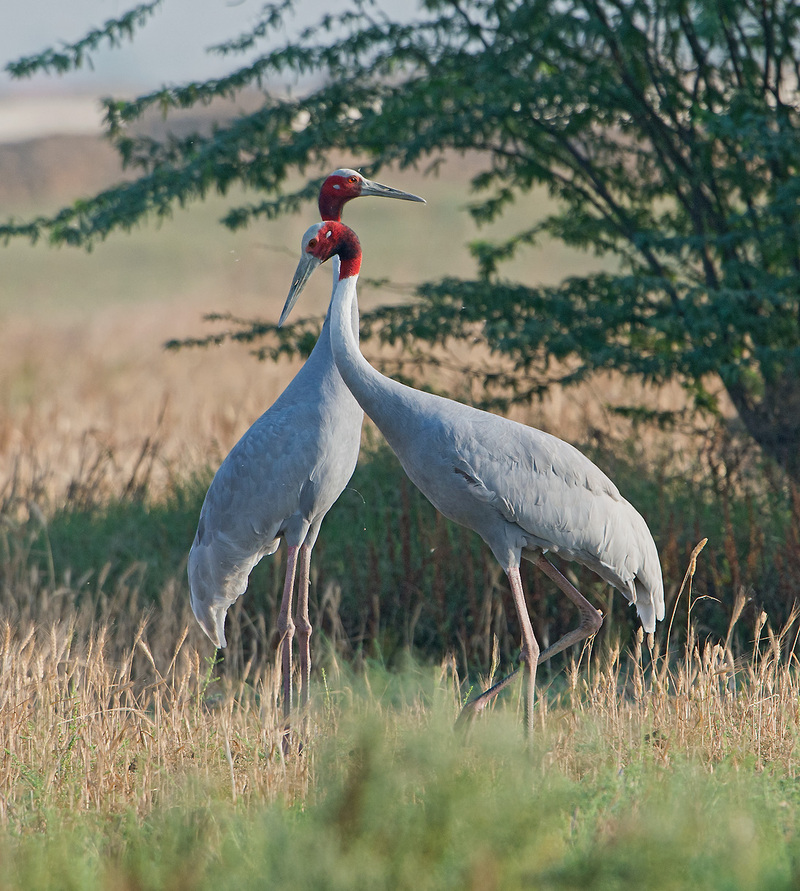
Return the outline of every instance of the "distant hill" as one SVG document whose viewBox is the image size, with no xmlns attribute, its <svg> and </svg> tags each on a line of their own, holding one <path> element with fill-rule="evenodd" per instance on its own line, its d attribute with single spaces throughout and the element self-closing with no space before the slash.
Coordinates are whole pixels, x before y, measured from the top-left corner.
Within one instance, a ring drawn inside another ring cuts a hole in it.
<svg viewBox="0 0 800 891">
<path fill-rule="evenodd" d="M 0 145 L 0 216 L 4 215 L 4 210 L 54 204 L 58 206 L 110 186 L 124 177 L 119 158 L 109 143 L 98 136 L 64 135 L 45 137 L 22 142 Z"/>
<path fill-rule="evenodd" d="M 13 143 L 0 143 L 0 220 L 8 213 L 34 207 L 56 209 L 65 203 L 93 194 L 133 175 L 125 173 L 113 147 L 99 135 L 58 135 L 41 137 Z M 218 101 L 205 108 L 171 114 L 166 122 L 158 113 L 150 115 L 135 131 L 162 138 L 167 130 L 181 137 L 192 132 L 208 133 L 213 123 L 229 120 L 244 112 L 252 111 L 260 105 L 262 97 L 254 93 L 238 97 L 235 104 Z"/>
</svg>

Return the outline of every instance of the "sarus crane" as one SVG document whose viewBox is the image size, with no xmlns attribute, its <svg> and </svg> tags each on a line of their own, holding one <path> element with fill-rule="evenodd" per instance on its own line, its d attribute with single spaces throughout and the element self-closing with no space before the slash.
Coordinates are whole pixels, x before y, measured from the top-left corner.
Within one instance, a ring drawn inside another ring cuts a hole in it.
<svg viewBox="0 0 800 891">
<path fill-rule="evenodd" d="M 310 227 L 302 239 L 301 257 L 280 320 L 284 322 L 315 268 L 334 255 L 340 257 L 339 281 L 332 296 L 330 337 L 334 360 L 345 384 L 388 442 L 409 478 L 444 516 L 479 533 L 508 577 L 522 633 L 521 659 L 525 681 L 525 726 L 528 737 L 532 732 L 536 664 L 599 631 L 603 617 L 545 556 L 548 551 L 587 566 L 635 605 L 644 630 L 650 634 L 664 615 L 663 579 L 657 550 L 645 520 L 598 467 L 573 446 L 548 433 L 437 395 L 419 391 L 381 375 L 362 356 L 352 318 L 357 317 L 357 281 L 363 255 L 356 234 L 340 222 L 326 222 Z M 580 626 L 541 652 L 533 631 L 520 576 L 522 556 L 540 568 L 580 610 Z M 480 710 L 506 683 L 502 681 L 466 705 L 464 715 Z"/>
<path fill-rule="evenodd" d="M 363 412 L 340 377 L 331 352 L 329 310 L 317 342 L 306 362 L 274 404 L 247 430 L 219 467 L 206 494 L 188 561 L 191 604 L 196 619 L 216 647 L 226 647 L 225 619 L 228 608 L 245 592 L 252 569 L 266 555 L 273 555 L 284 538 L 287 548 L 287 565 L 278 625 L 284 713 L 288 717 L 292 706 L 292 640 L 297 629 L 302 705 L 308 701 L 311 628 L 308 605 L 311 554 L 325 516 L 344 489 L 354 472 L 359 452 Z M 368 180 L 353 169 L 339 169 L 326 178 L 319 193 L 319 209 L 322 220 L 340 220 L 344 203 L 358 197 L 375 196 L 425 203 L 421 197 Z M 299 575 L 296 620 L 291 617 L 295 577 Z M 338 267 L 334 266 L 334 288 L 338 279 Z"/>
</svg>

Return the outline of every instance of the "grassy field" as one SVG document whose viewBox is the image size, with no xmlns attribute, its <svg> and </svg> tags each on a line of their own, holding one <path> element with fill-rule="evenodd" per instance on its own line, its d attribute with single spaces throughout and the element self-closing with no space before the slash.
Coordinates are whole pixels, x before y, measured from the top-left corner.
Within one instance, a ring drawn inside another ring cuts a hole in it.
<svg viewBox="0 0 800 891">
<path fill-rule="evenodd" d="M 69 611 L 51 625 L 7 627 L 0 648 L 3 752 L 0 781 L 2 888 L 524 888 L 794 888 L 798 847 L 797 737 L 798 681 L 794 655 L 786 661 L 781 638 L 770 635 L 738 665 L 724 646 L 699 642 L 671 660 L 634 642 L 633 652 L 579 653 L 560 678 L 541 689 L 533 750 L 523 746 L 518 701 L 511 695 L 463 735 L 452 729 L 462 691 L 452 659 L 432 669 L 409 663 L 399 672 L 369 662 L 356 672 L 329 649 L 317 669 L 312 709 L 306 717 L 302 752 L 283 753 L 271 664 L 248 664 L 238 679 L 223 679 L 186 639 L 185 608 L 172 610 L 172 624 L 140 621 L 130 599 L 120 598 L 106 606 L 105 624 L 86 625 L 85 617 Z"/>
<path fill-rule="evenodd" d="M 163 226 L 112 240 L 89 255 L 14 244 L 4 251 L 0 301 L 0 890 L 31 888 L 685 888 L 794 888 L 800 875 L 796 743 L 799 730 L 795 600 L 800 594 L 800 498 L 725 431 L 635 434 L 604 411 L 604 401 L 647 398 L 652 405 L 675 404 L 679 392 L 648 393 L 617 380 L 601 379 L 516 414 L 585 447 L 645 515 L 659 543 L 669 609 L 652 651 L 634 636 L 634 615 L 586 572 L 573 577 L 607 616 L 594 645 L 540 670 L 536 736 L 530 752 L 523 745 L 519 688 L 513 688 L 464 735 L 452 731 L 460 704 L 472 689 L 488 682 L 495 649 L 503 671 L 513 666 L 520 644 L 503 576 L 478 538 L 441 520 L 408 483 L 369 427 L 357 474 L 326 522 L 315 556 L 312 595 L 315 667 L 310 713 L 295 722 L 303 743 L 284 755 L 273 668 L 275 615 L 283 571 L 282 557 L 264 561 L 229 619 L 229 648 L 220 662 L 191 617 L 184 566 L 205 488 L 221 457 L 288 382 L 296 365 L 261 365 L 239 347 L 164 353 L 164 340 L 204 332 L 203 311 L 277 317 L 303 232 L 314 214 L 231 236 L 215 225 L 223 204 L 215 199 Z M 365 274 L 409 283 L 460 269 L 472 229 L 462 213 L 469 162 L 453 162 L 437 181 L 401 173 L 381 179 L 429 197 L 428 208 L 357 202 L 347 216 L 365 243 Z M 526 569 L 524 578 L 538 637 L 551 640 L 576 622 L 571 608 L 554 597 L 540 575 Z M 554 279 L 596 260 L 544 248 L 514 271 L 524 279 Z M 707 536 L 690 588 L 681 586 L 693 546 Z M 322 310 L 330 287 L 322 276 L 305 310 Z M 526 218 L 541 211 L 534 200 L 517 211 Z M 392 297 L 365 287 L 366 303 Z"/>
</svg>

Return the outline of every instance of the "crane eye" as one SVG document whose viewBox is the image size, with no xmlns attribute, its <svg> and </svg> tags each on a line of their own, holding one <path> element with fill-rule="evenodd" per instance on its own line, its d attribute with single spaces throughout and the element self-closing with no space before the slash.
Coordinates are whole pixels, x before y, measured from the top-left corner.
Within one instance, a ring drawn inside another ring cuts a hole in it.
<svg viewBox="0 0 800 891">
<path fill-rule="evenodd" d="M 358 178 L 354 176 L 350 176 L 352 177 L 349 177 L 348 182 L 352 184 L 356 183 L 358 180 Z"/>
<path fill-rule="evenodd" d="M 308 243 L 307 245 L 307 249 L 314 248 L 317 244 L 317 240 L 316 238 L 312 238 Z"/>
</svg>

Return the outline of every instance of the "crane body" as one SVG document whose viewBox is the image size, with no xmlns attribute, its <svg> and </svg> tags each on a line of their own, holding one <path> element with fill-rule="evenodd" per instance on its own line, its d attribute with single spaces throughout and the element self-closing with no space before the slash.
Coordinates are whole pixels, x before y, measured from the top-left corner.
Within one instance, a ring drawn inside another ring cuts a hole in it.
<svg viewBox="0 0 800 891">
<path fill-rule="evenodd" d="M 206 494 L 188 561 L 192 609 L 198 622 L 216 647 L 226 647 L 225 619 L 228 608 L 246 591 L 250 572 L 263 557 L 276 552 L 283 538 L 287 547 L 287 565 L 278 625 L 284 711 L 288 717 L 292 700 L 292 642 L 296 630 L 299 640 L 300 682 L 304 704 L 308 697 L 311 627 L 307 605 L 311 554 L 325 516 L 348 483 L 354 471 L 359 453 L 363 412 L 342 379 L 333 358 L 330 334 L 331 319 L 330 306 L 318 340 L 307 361 L 273 405 L 248 429 L 221 464 Z M 425 203 L 423 198 L 368 180 L 352 169 L 339 169 L 325 179 L 320 192 L 319 208 L 322 219 L 340 219 L 344 203 L 356 197 L 377 196 Z M 292 599 L 296 578 L 298 591 L 297 619 L 292 619 Z M 358 330 L 357 316 L 351 316 L 351 329 Z M 334 266 L 334 289 L 338 278 L 338 261 Z"/>
<path fill-rule="evenodd" d="M 644 518 L 620 494 L 613 482 L 576 448 L 550 434 L 440 396 L 415 390 L 381 375 L 362 356 L 352 321 L 357 302 L 356 285 L 361 262 L 360 246 L 354 232 L 338 222 L 313 225 L 304 235 L 301 259 L 280 321 L 286 318 L 315 267 L 334 254 L 341 258 L 340 278 L 331 303 L 331 340 L 334 359 L 346 385 L 384 436 L 411 480 L 444 516 L 479 533 L 508 576 L 523 634 L 522 659 L 526 674 L 526 728 L 531 731 L 535 670 L 537 663 L 599 630 L 601 615 L 543 555 L 549 551 L 586 565 L 635 604 L 645 631 L 652 632 L 664 614 L 663 581 L 656 547 Z M 581 614 L 581 624 L 541 654 L 532 629 L 519 573 L 520 560 L 524 557 L 540 567 L 577 606 Z M 504 685 L 503 681 L 474 701 L 476 711 Z"/>
<path fill-rule="evenodd" d="M 324 516 L 336 501 L 354 472 L 359 450 L 363 412 L 343 382 L 333 362 L 329 334 L 329 318 L 326 318 L 319 338 L 307 361 L 273 405 L 247 430 L 221 464 L 205 497 L 190 557 L 193 605 L 201 625 L 216 646 L 225 646 L 224 622 L 227 609 L 246 591 L 250 572 L 264 556 L 275 554 L 283 538 L 288 548 L 306 547 L 313 550 Z"/>
<path fill-rule="evenodd" d="M 399 459 L 407 475 L 444 516 L 479 533 L 502 565 L 510 552 L 550 551 L 588 567 L 636 604 L 646 631 L 654 631 L 656 610 L 647 592 L 660 581 L 660 567 L 652 538 L 643 518 L 620 494 L 614 483 L 575 447 L 541 430 L 432 394 L 419 392 L 410 410 L 402 394 L 366 409 Z M 346 379 L 367 405 L 369 401 L 348 375 Z"/>
</svg>

